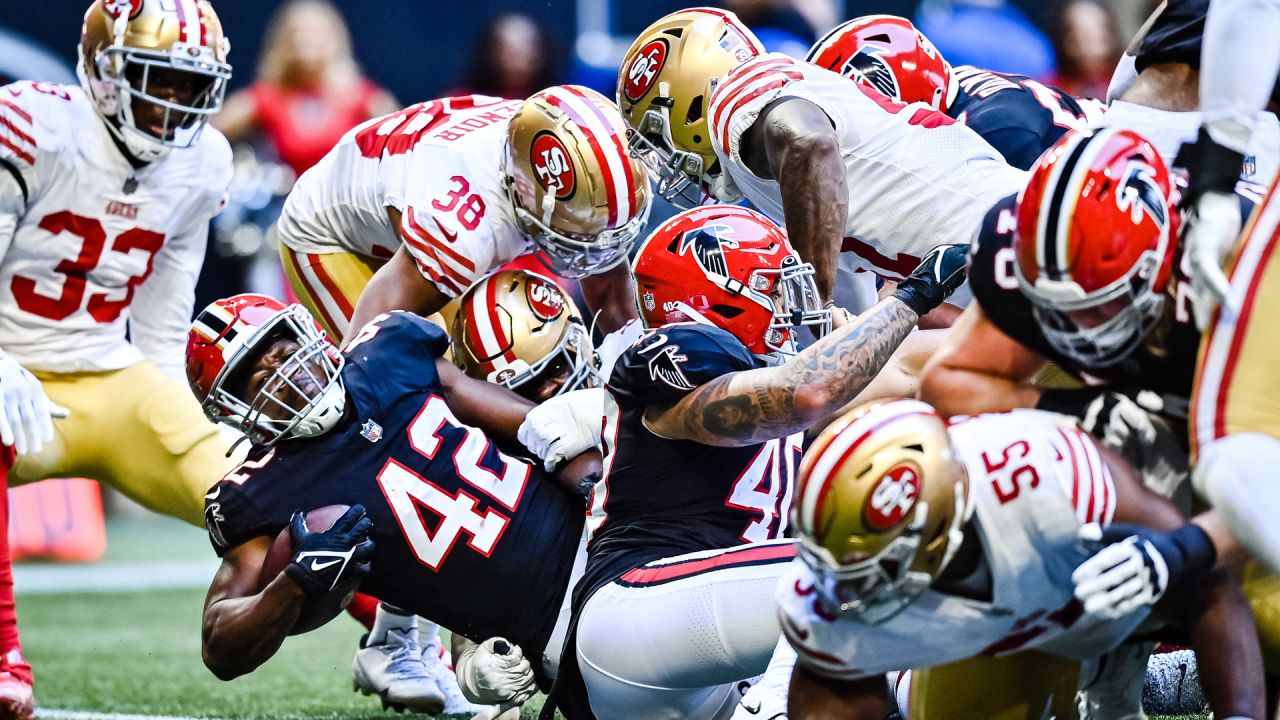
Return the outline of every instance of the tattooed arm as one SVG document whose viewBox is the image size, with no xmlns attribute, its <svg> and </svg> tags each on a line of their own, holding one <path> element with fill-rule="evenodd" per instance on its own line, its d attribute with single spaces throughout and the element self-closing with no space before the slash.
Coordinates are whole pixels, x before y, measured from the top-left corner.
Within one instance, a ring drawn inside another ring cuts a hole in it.
<svg viewBox="0 0 1280 720">
<path fill-rule="evenodd" d="M 644 417 L 648 429 L 661 436 L 676 439 L 688 439 L 710 445 L 725 446 L 751 445 L 805 430 L 853 400 L 881 370 L 916 323 L 918 316 L 903 300 L 893 296 L 882 301 L 852 323 L 832 333 L 782 365 L 727 374 L 700 387 L 673 405 L 665 408 L 651 407 Z"/>
</svg>

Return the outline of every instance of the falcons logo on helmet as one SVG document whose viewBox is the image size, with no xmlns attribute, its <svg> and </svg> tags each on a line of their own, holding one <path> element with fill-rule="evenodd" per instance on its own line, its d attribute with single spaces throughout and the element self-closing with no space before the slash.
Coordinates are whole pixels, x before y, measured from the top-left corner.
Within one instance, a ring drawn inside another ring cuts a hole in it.
<svg viewBox="0 0 1280 720">
<path fill-rule="evenodd" d="M 687 378 L 679 366 L 689 358 L 679 352 L 679 347 L 675 345 L 666 345 L 650 358 L 648 365 L 651 379 L 660 381 L 678 390 L 690 391 L 696 388 Z"/>
<path fill-rule="evenodd" d="M 888 49 L 881 46 L 868 44 L 862 47 L 846 61 L 841 73 L 867 85 L 884 95 L 897 100 L 901 100 L 901 93 L 896 79 L 891 68 L 882 56 Z"/>
<path fill-rule="evenodd" d="M 1166 228 L 1168 221 L 1168 211 L 1164 196 L 1155 180 L 1156 170 L 1144 162 L 1134 160 L 1129 163 L 1116 196 L 1117 207 L 1122 211 L 1128 212 L 1134 225 L 1140 224 L 1144 213 L 1149 215 L 1160 228 Z"/>
<path fill-rule="evenodd" d="M 723 276 L 728 276 L 727 264 L 724 256 L 724 249 L 737 249 L 738 243 L 730 237 L 734 229 L 728 224 L 710 224 L 686 233 L 681 237 L 677 249 L 677 255 L 683 255 L 688 252 L 693 254 L 696 261 L 705 273 Z"/>
</svg>

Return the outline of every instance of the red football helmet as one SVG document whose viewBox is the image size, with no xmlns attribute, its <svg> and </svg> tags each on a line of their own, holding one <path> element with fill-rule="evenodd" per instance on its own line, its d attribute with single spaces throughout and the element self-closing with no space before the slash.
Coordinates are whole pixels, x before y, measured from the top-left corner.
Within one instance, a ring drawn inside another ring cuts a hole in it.
<svg viewBox="0 0 1280 720">
<path fill-rule="evenodd" d="M 331 429 L 342 415 L 345 405 L 345 391 L 340 374 L 345 359 L 304 308 L 296 304 L 287 306 L 271 297 L 254 294 L 242 294 L 210 303 L 194 320 L 188 335 L 186 355 L 188 380 L 209 419 L 235 427 L 257 443 L 270 445 L 283 438 L 317 436 Z M 294 346 L 257 388 L 251 377 L 254 363 L 283 339 Z"/>
<path fill-rule="evenodd" d="M 953 101 L 957 92 L 950 65 L 927 38 L 908 19 L 890 15 L 868 15 L 843 23 L 832 30 L 812 47 L 806 61 L 853 79 L 895 100 L 906 103 L 923 102 L 944 113 Z"/>
<path fill-rule="evenodd" d="M 1018 199 L 1015 270 L 1022 293 L 1030 299 L 1046 340 L 1059 352 L 1089 367 L 1110 366 L 1130 355 L 1160 318 L 1174 263 L 1179 218 L 1171 175 L 1153 145 L 1130 130 L 1104 129 L 1092 135 L 1068 134 L 1039 159 Z"/>
<path fill-rule="evenodd" d="M 663 223 L 648 238 L 636 255 L 633 266 L 640 314 L 647 327 L 654 328 L 669 323 L 703 319 L 735 335 L 753 354 L 794 353 L 794 328 L 809 326 L 819 336 L 830 330 L 831 312 L 823 307 L 813 280 L 814 269 L 795 254 L 782 230 L 762 214 L 738 206 L 710 205 L 682 212 Z"/>
</svg>

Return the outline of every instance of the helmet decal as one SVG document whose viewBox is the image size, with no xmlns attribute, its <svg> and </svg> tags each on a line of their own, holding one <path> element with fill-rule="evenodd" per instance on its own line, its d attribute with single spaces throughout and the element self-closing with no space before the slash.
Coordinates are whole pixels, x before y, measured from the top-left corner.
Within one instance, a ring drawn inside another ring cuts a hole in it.
<svg viewBox="0 0 1280 720">
<path fill-rule="evenodd" d="M 550 321 L 556 319 L 565 311 L 565 300 L 559 289 L 549 282 L 537 277 L 530 277 L 526 284 L 526 295 L 530 308 L 537 317 L 545 321 Z"/>
<path fill-rule="evenodd" d="M 1140 225 L 1143 213 L 1149 215 L 1159 228 L 1164 229 L 1168 226 L 1168 212 L 1165 198 L 1155 179 L 1157 172 L 1151 165 L 1135 158 L 1130 162 L 1124 173 L 1120 192 L 1116 193 L 1117 207 L 1122 211 L 1127 211 L 1135 225 Z"/>
<path fill-rule="evenodd" d="M 122 13 L 127 15 L 128 19 L 132 19 L 142 10 L 143 0 L 106 0 L 103 7 L 106 13 L 113 18 L 118 18 Z"/>
<path fill-rule="evenodd" d="M 876 485 L 869 495 L 869 501 L 865 507 L 866 521 L 868 527 L 875 530 L 888 530 L 897 526 L 905 519 L 914 508 L 920 493 L 920 470 L 914 463 L 904 462 L 889 470 Z"/>
<path fill-rule="evenodd" d="M 560 139 L 550 132 L 544 131 L 536 135 L 531 145 L 530 154 L 533 166 L 540 184 L 549 191 L 553 191 L 557 200 L 567 200 L 573 197 L 576 186 L 576 174 L 569 155 Z"/>
<path fill-rule="evenodd" d="M 720 223 L 706 225 L 685 233 L 681 236 L 677 250 L 678 255 L 692 254 L 701 268 L 707 273 L 722 276 L 728 275 L 727 265 L 724 256 L 724 249 L 736 250 L 739 246 L 737 241 L 728 237 L 734 233 L 732 226 Z"/>
<path fill-rule="evenodd" d="M 664 39 L 660 38 L 652 41 L 643 47 L 636 55 L 630 67 L 627 71 L 624 87 L 624 97 L 635 103 L 647 94 L 653 86 L 655 78 L 664 65 L 668 54 L 668 42 Z"/>
<path fill-rule="evenodd" d="M 888 48 L 880 45 L 866 44 L 858 49 L 856 53 L 849 58 L 841 69 L 840 73 L 864 83 L 884 95 L 897 100 L 902 100 L 901 91 L 893 71 L 883 56 L 888 52 Z"/>
</svg>

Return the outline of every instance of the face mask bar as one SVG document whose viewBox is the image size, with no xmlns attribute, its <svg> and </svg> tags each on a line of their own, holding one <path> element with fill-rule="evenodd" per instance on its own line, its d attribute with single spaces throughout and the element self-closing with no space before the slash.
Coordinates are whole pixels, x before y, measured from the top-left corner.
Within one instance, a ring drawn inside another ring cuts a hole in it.
<svg viewBox="0 0 1280 720">
<path fill-rule="evenodd" d="M 808 326 L 818 339 L 831 331 L 832 313 L 820 300 L 814 279 L 815 272 L 811 264 L 799 262 L 792 256 L 785 260 L 780 270 L 757 270 L 752 277 L 752 284 L 766 285 L 768 276 L 776 275 L 772 294 L 768 296 L 766 306 L 771 308 L 774 315 L 765 342 L 773 351 L 785 355 L 794 355 L 798 350 L 794 341 L 794 330 Z M 761 288 L 752 287 L 752 291 L 758 295 Z"/>
<path fill-rule="evenodd" d="M 345 360 L 323 334 L 314 329 L 310 315 L 301 306 L 293 306 L 262 327 L 246 341 L 238 357 L 219 373 L 205 406 L 206 414 L 213 420 L 231 425 L 259 444 L 271 445 L 288 436 L 313 414 L 325 411 L 334 414 L 330 424 L 340 415 L 345 399 L 345 390 L 340 376 Z M 299 346 L 258 389 L 250 403 L 223 387 L 249 362 L 256 359 L 258 350 L 264 350 L 281 337 L 294 340 Z M 301 408 L 294 408 L 279 397 L 287 387 L 305 402 Z M 307 382 L 300 384 L 299 380 L 305 377 Z M 319 434 L 312 432 L 298 435 Z"/>
<path fill-rule="evenodd" d="M 1158 321 L 1163 311 L 1165 297 L 1151 289 L 1159 269 L 1159 257 L 1154 253 L 1147 253 L 1136 264 L 1130 274 L 1086 298 L 1054 296 L 1037 292 L 1027 293 L 1046 340 L 1056 351 L 1089 367 L 1108 367 L 1125 359 L 1138 347 Z M 1096 309 L 1122 301 L 1121 309 L 1112 317 L 1094 327 L 1083 327 L 1072 318 L 1072 314 Z"/>
<path fill-rule="evenodd" d="M 602 232 L 593 237 L 560 233 L 515 203 L 513 197 L 513 205 L 517 218 L 539 251 L 534 254 L 544 266 L 563 277 L 570 279 L 577 279 L 609 270 L 627 260 L 630 251 L 648 221 L 649 206 L 623 226 Z"/>
<path fill-rule="evenodd" d="M 539 377 L 558 360 L 563 360 L 571 372 L 562 387 L 557 391 L 556 395 L 586 387 L 596 387 L 603 383 L 594 362 L 594 351 L 585 327 L 578 318 L 573 317 L 566 332 L 557 346 L 553 351 L 533 365 L 526 365 L 521 361 L 517 361 L 523 368 L 504 380 L 496 379 L 505 369 L 514 367 L 516 363 L 490 373 L 489 381 L 501 384 L 514 391 L 525 384 Z"/>
<path fill-rule="evenodd" d="M 227 81 L 231 75 L 230 65 L 209 59 L 209 49 L 176 43 L 171 53 L 118 46 L 105 49 L 97 57 L 98 76 L 114 85 L 116 92 L 116 119 L 122 131 L 141 135 L 145 141 L 175 148 L 188 147 L 194 143 L 210 117 L 221 109 Z M 190 104 L 184 104 L 161 98 L 151 92 L 153 68 L 191 75 L 203 87 L 193 94 Z M 159 136 L 137 125 L 138 109 L 144 103 L 163 109 L 160 126 L 164 134 Z M 196 56 L 184 57 L 186 48 L 197 49 Z"/>
<path fill-rule="evenodd" d="M 799 554 L 816 576 L 815 587 L 820 598 L 826 605 L 864 624 L 875 625 L 886 622 L 907 608 L 933 581 L 928 574 L 909 570 L 919 547 L 919 528 L 923 526 L 928 509 L 918 509 L 914 529 L 895 539 L 875 556 L 844 567 L 834 567 L 802 542 L 799 547 Z"/>
<path fill-rule="evenodd" d="M 691 209 L 704 203 L 707 197 L 702 187 L 703 167 L 703 158 L 697 154 L 676 149 L 670 133 L 667 107 L 659 109 L 650 109 L 643 115 L 640 130 L 628 129 L 628 146 L 630 153 L 645 165 L 656 180 L 655 190 L 657 194 L 681 209 Z"/>
</svg>

